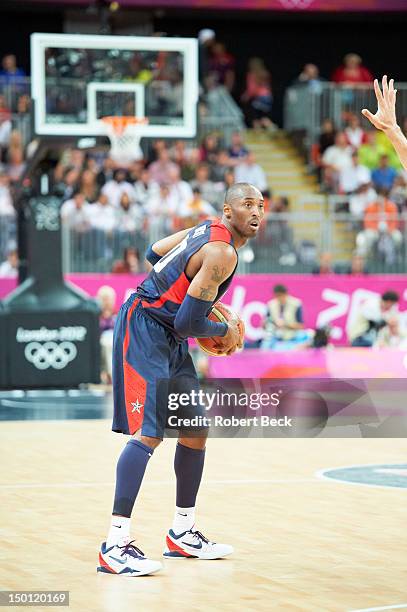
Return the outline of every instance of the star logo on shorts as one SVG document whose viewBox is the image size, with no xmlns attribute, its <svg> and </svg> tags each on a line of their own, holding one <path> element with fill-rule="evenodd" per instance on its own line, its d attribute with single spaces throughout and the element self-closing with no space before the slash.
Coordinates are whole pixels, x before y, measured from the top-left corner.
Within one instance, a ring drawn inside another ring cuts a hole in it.
<svg viewBox="0 0 407 612">
<path fill-rule="evenodd" d="M 136 412 L 140 414 L 141 410 L 141 409 L 143 406 L 143 404 L 139 403 L 138 399 L 137 398 L 136 402 L 131 402 L 132 408 L 133 406 L 132 413 L 135 412 Z"/>
</svg>

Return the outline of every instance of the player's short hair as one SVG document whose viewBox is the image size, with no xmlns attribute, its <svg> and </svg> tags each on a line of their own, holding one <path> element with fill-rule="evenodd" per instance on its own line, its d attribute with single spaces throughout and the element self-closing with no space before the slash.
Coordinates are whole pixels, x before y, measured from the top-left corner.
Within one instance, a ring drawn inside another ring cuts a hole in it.
<svg viewBox="0 0 407 612">
<path fill-rule="evenodd" d="M 256 190 L 260 195 L 260 191 L 254 186 L 248 183 L 241 182 L 243 183 L 236 183 L 227 189 L 225 196 L 225 203 L 230 204 L 233 200 L 245 198 L 248 190 Z"/>
</svg>

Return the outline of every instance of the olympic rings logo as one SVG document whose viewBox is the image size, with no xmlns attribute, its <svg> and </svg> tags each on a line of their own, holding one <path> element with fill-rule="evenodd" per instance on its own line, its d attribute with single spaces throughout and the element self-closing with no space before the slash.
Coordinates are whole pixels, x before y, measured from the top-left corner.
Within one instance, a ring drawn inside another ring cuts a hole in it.
<svg viewBox="0 0 407 612">
<path fill-rule="evenodd" d="M 42 344 L 34 341 L 27 344 L 24 351 L 25 356 L 27 360 L 40 370 L 45 370 L 50 367 L 59 370 L 65 368 L 70 362 L 74 360 L 77 355 L 77 349 L 74 343 L 68 341 L 64 341 L 60 343 L 49 341 Z"/>
</svg>

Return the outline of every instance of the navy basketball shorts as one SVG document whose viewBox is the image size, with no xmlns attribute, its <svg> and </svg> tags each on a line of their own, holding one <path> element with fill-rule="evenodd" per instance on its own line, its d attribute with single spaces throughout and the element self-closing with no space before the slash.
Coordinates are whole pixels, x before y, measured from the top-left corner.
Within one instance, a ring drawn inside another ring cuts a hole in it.
<svg viewBox="0 0 407 612">
<path fill-rule="evenodd" d="M 113 388 L 114 410 L 112 430 L 130 435 L 141 429 L 141 434 L 145 436 L 163 438 L 169 414 L 175 414 L 168 411 L 168 393 L 184 393 L 192 390 L 199 391 L 199 382 L 193 362 L 188 350 L 188 340 L 179 342 L 169 330 L 154 320 L 146 314 L 138 298 L 132 297 L 121 307 L 115 324 L 113 346 Z M 205 413 L 201 405 L 188 408 L 187 416 L 198 416 Z"/>
</svg>

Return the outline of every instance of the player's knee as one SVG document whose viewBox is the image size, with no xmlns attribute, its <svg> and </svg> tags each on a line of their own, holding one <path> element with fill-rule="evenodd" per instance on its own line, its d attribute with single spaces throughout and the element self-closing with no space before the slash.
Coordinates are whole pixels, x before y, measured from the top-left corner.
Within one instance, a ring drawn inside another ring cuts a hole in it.
<svg viewBox="0 0 407 612">
<path fill-rule="evenodd" d="M 162 441 L 161 439 L 152 437 L 146 436 L 141 435 L 141 436 L 136 439 L 138 439 L 145 445 L 153 449 L 155 449 Z"/>
<path fill-rule="evenodd" d="M 178 440 L 182 445 L 187 447 L 190 448 L 198 450 L 202 450 L 205 449 L 207 436 L 203 435 L 202 437 L 185 437 L 179 436 Z"/>
</svg>

